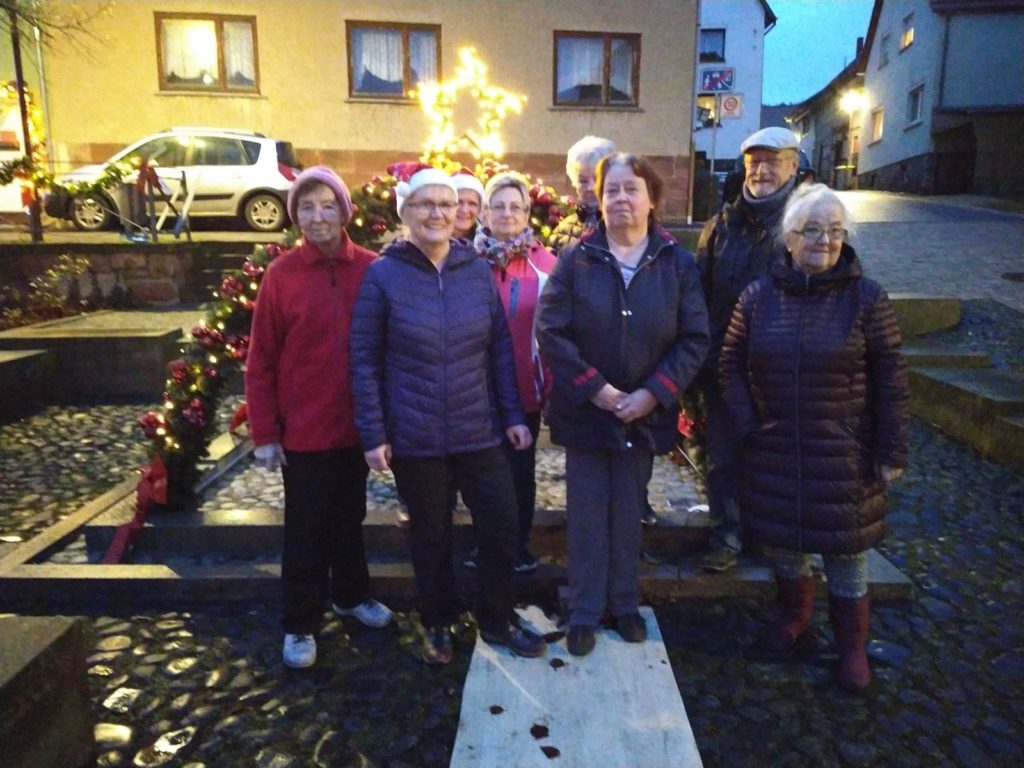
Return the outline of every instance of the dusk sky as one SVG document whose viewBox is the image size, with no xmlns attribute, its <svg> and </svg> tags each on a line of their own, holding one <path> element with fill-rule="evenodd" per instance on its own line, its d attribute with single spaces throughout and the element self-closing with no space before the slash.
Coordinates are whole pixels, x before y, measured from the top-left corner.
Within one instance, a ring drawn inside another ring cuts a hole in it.
<svg viewBox="0 0 1024 768">
<path fill-rule="evenodd" d="M 857 38 L 866 35 L 874 0 L 767 0 L 778 19 L 777 23 L 765 37 L 763 104 L 768 105 L 800 102 L 815 94 L 837 75 L 855 56 Z"/>
</svg>

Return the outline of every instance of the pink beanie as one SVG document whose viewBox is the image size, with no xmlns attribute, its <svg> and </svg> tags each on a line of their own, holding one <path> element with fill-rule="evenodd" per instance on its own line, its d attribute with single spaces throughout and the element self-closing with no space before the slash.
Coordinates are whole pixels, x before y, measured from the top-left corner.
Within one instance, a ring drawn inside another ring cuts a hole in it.
<svg viewBox="0 0 1024 768">
<path fill-rule="evenodd" d="M 395 188 L 396 194 L 396 210 L 400 214 L 407 199 L 417 190 L 425 186 L 436 185 L 445 187 L 451 190 L 457 198 L 458 193 L 453 179 L 445 172 L 435 167 L 428 166 L 414 172 L 407 181 L 399 181 Z"/>
<path fill-rule="evenodd" d="M 323 166 L 313 166 L 301 172 L 294 182 L 288 194 L 287 205 L 288 212 L 292 222 L 297 224 L 297 217 L 298 196 L 306 192 L 312 184 L 321 183 L 331 189 L 339 203 L 345 224 L 350 220 L 354 211 L 354 207 L 348 190 L 343 180 L 332 170 Z"/>
<path fill-rule="evenodd" d="M 462 168 L 451 175 L 457 191 L 465 189 L 471 190 L 477 193 L 482 205 L 484 197 L 484 187 L 480 180 L 467 169 Z"/>
</svg>

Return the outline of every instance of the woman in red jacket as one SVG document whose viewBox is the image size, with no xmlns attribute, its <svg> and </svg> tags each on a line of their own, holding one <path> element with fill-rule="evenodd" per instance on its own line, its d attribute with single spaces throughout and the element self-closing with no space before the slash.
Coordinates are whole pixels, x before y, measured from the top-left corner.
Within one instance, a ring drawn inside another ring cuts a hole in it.
<svg viewBox="0 0 1024 768">
<path fill-rule="evenodd" d="M 333 609 L 338 615 L 353 616 L 370 627 L 383 627 L 391 621 L 391 610 L 369 596 L 369 577 L 362 535 L 368 470 L 355 428 L 349 367 L 349 333 L 354 303 L 365 272 L 376 254 L 352 243 L 344 229 L 354 209 L 345 183 L 327 167 L 312 167 L 298 176 L 288 197 L 288 213 L 304 234 L 301 243 L 269 264 L 255 306 L 245 380 L 248 410 L 257 463 L 270 470 L 282 469 L 285 494 L 284 546 L 282 557 L 284 664 L 297 669 L 313 665 L 316 659 L 316 638 L 329 588 Z"/>
<path fill-rule="evenodd" d="M 527 182 L 514 172 L 494 175 L 484 190 L 483 219 L 485 225 L 477 233 L 473 244 L 490 266 L 508 321 L 513 344 L 518 388 L 533 442 L 527 450 L 517 450 L 505 439 L 504 448 L 512 469 L 516 492 L 518 513 L 519 547 L 515 568 L 520 573 L 536 570 L 537 563 L 529 548 L 529 536 L 532 528 L 536 501 L 536 482 L 535 478 L 536 446 L 544 397 L 544 372 L 540 363 L 535 333 L 535 317 L 540 293 L 555 262 L 555 256 L 536 240 L 529 224 L 530 200 Z M 475 565 L 472 557 L 466 565 Z"/>
</svg>

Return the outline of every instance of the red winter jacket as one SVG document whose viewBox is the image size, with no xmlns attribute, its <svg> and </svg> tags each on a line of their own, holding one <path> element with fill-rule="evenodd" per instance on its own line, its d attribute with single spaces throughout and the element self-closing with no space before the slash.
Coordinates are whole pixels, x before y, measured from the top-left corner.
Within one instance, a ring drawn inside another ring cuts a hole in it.
<svg viewBox="0 0 1024 768">
<path fill-rule="evenodd" d="M 329 257 L 311 244 L 299 245 L 271 262 L 259 290 L 254 313 L 245 379 L 247 404 L 252 437 L 256 445 L 278 442 L 287 450 L 316 451 L 357 445 L 349 367 L 349 334 L 354 303 L 367 268 L 377 255 L 356 245 L 345 235 L 339 251 Z"/>
<path fill-rule="evenodd" d="M 535 337 L 535 317 L 540 293 L 557 259 L 541 243 L 535 241 L 526 256 L 514 258 L 503 268 L 492 264 L 492 273 L 507 317 L 513 344 L 518 389 L 525 413 L 536 413 L 541 410 L 544 398 L 544 383 L 546 376 L 541 367 Z"/>
</svg>

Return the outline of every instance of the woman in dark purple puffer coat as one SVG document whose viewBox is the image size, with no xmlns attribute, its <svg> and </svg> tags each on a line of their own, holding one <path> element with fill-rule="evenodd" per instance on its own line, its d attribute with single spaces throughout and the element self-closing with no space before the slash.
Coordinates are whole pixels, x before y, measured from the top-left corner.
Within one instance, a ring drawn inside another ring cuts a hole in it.
<svg viewBox="0 0 1024 768">
<path fill-rule="evenodd" d="M 735 428 L 744 439 L 743 494 L 746 523 L 754 540 L 766 546 L 775 564 L 781 618 L 764 639 L 770 651 L 789 652 L 809 627 L 814 590 L 810 553 L 822 553 L 828 582 L 830 615 L 839 654 L 836 681 L 847 690 L 862 691 L 871 681 L 866 652 L 869 618 L 866 551 L 882 539 L 887 505 L 885 487 L 902 473 L 906 463 L 909 391 L 898 323 L 887 295 L 879 284 L 863 276 L 855 251 L 847 243 L 848 212 L 834 192 L 820 184 L 798 188 L 787 205 L 782 228 L 787 257 L 773 265 L 770 275 L 751 284 L 740 297 L 725 339 L 718 375 Z"/>
</svg>

